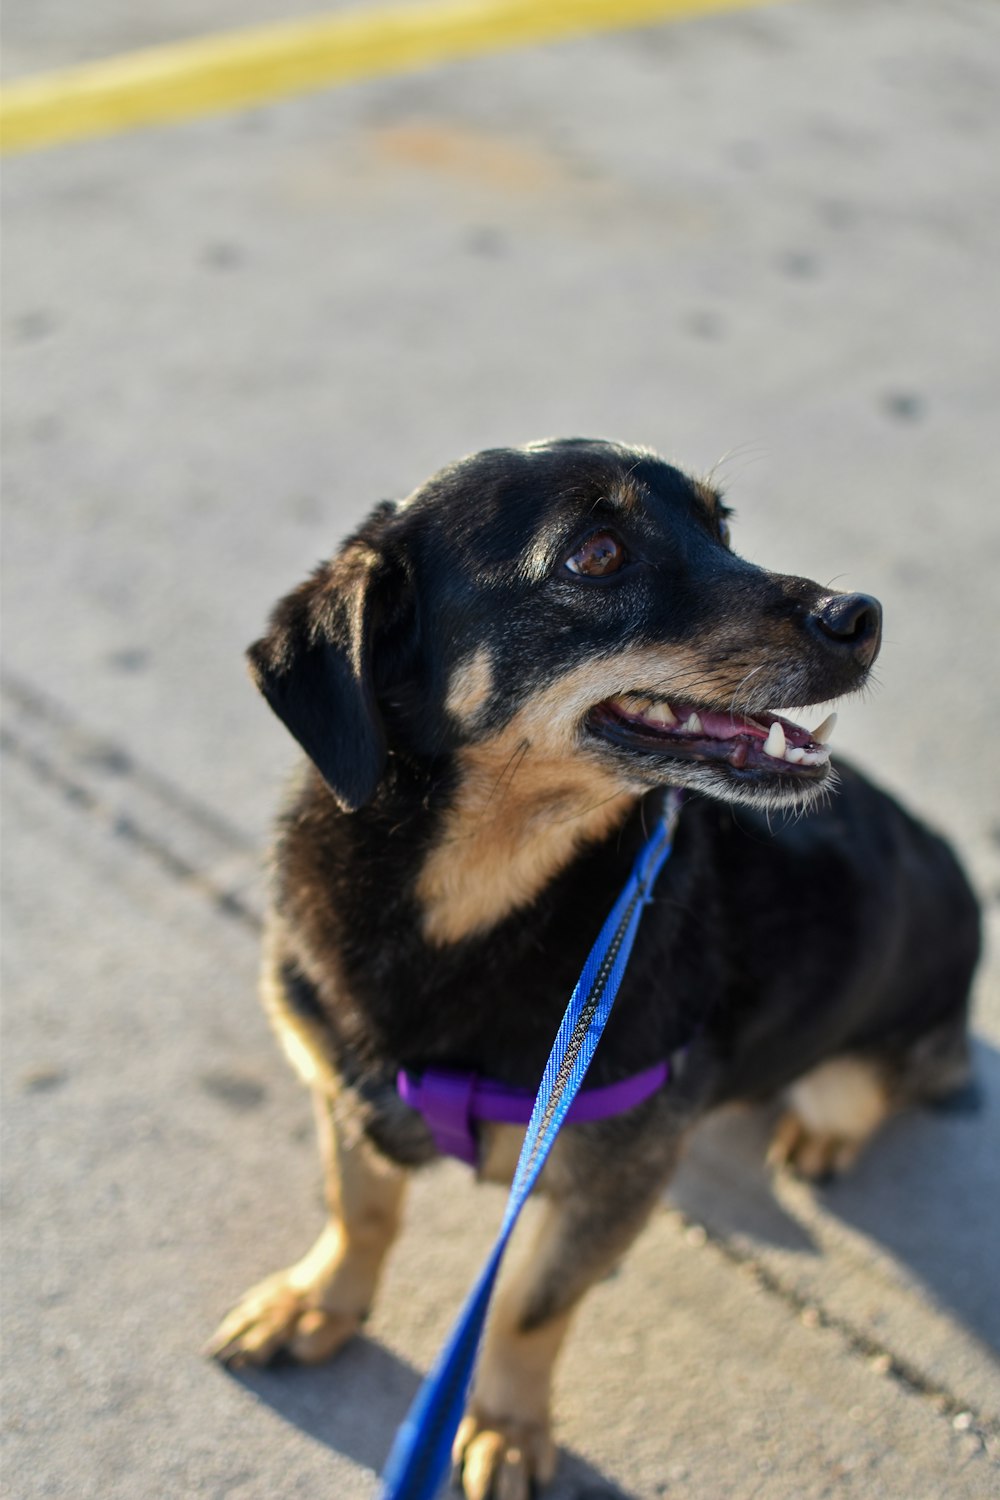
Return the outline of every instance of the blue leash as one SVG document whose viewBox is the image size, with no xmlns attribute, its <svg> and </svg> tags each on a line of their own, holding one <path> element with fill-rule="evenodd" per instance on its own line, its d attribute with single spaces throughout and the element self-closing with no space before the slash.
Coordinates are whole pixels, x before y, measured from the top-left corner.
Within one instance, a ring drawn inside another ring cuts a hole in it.
<svg viewBox="0 0 1000 1500">
<path fill-rule="evenodd" d="M 432 1372 L 425 1380 L 397 1434 L 383 1474 L 380 1500 L 431 1500 L 449 1464 L 452 1442 L 460 1422 L 491 1295 L 501 1260 L 520 1213 L 536 1181 L 595 1052 L 623 978 L 644 907 L 649 904 L 657 877 L 670 852 L 682 794 L 671 790 L 662 817 L 636 859 L 628 881 L 607 918 L 576 985 L 547 1062 L 521 1150 L 500 1232 L 486 1263 L 468 1297 Z"/>
</svg>

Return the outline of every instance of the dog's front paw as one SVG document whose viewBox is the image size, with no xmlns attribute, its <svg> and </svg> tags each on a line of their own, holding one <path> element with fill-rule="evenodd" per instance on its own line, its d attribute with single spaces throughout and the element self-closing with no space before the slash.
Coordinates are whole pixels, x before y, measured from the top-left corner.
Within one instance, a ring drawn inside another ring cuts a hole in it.
<svg viewBox="0 0 1000 1500">
<path fill-rule="evenodd" d="M 475 1407 L 463 1418 L 452 1449 L 456 1483 L 468 1500 L 529 1500 L 538 1484 L 547 1484 L 555 1474 L 557 1451 L 547 1422 L 521 1422 L 491 1417 Z"/>
<path fill-rule="evenodd" d="M 318 1287 L 296 1285 L 293 1267 L 268 1278 L 251 1289 L 222 1322 L 205 1349 L 206 1353 L 232 1368 L 266 1364 L 279 1355 L 286 1355 L 304 1363 L 315 1363 L 330 1358 L 358 1329 L 362 1320 L 359 1316 L 332 1311 L 322 1305 Z"/>
</svg>

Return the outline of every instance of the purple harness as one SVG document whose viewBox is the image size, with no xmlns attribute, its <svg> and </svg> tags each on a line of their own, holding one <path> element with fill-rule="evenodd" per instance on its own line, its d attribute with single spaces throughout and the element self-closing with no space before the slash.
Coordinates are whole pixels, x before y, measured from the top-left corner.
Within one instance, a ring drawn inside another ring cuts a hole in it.
<svg viewBox="0 0 1000 1500">
<path fill-rule="evenodd" d="M 443 1069 L 427 1069 L 420 1075 L 402 1069 L 397 1075 L 397 1089 L 403 1101 L 424 1116 L 439 1151 L 476 1166 L 479 1152 L 472 1123 L 479 1120 L 526 1125 L 531 1117 L 536 1095 L 530 1091 L 510 1088 L 472 1073 Z M 581 1091 L 571 1105 L 564 1121 L 568 1124 L 592 1122 L 624 1112 L 640 1104 L 660 1088 L 670 1077 L 670 1061 L 663 1061 L 643 1071 L 611 1085 Z"/>
</svg>

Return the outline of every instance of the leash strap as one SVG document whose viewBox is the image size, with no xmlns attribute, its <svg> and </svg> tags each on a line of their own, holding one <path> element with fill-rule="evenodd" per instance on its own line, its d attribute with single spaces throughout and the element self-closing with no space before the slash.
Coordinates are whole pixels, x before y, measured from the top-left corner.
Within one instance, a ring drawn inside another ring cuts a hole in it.
<svg viewBox="0 0 1000 1500">
<path fill-rule="evenodd" d="M 534 1186 L 594 1054 L 624 974 L 644 907 L 651 901 L 655 881 L 670 852 L 681 799 L 681 792 L 670 790 L 662 818 L 637 857 L 630 876 L 585 963 L 550 1053 L 526 1132 L 501 1228 L 492 1250 L 465 1303 L 432 1372 L 427 1376 L 398 1432 L 383 1473 L 380 1500 L 431 1500 L 448 1466 L 453 1438 L 460 1422 L 492 1291 L 503 1255 L 524 1204 Z"/>
</svg>

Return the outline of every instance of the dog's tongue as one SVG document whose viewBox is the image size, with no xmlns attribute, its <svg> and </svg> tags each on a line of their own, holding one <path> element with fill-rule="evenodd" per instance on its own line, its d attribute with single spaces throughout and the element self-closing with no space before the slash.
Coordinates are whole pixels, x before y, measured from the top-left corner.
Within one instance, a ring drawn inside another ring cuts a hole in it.
<svg viewBox="0 0 1000 1500">
<path fill-rule="evenodd" d="M 691 725 L 689 732 L 699 732 L 696 725 L 700 724 L 700 733 L 708 738 L 723 739 L 741 736 L 767 741 L 772 735 L 775 723 L 781 727 L 786 744 L 801 748 L 815 748 L 821 739 L 803 727 L 777 714 L 765 712 L 754 718 L 696 708 L 688 705 L 672 705 L 681 730 Z M 828 720 L 820 727 L 820 732 L 832 727 Z"/>
<path fill-rule="evenodd" d="M 632 724 L 659 737 L 707 741 L 738 741 L 748 748 L 751 741 L 760 742 L 761 749 L 772 759 L 814 763 L 829 756 L 826 747 L 836 716 L 832 714 L 812 732 L 777 714 L 765 712 L 753 717 L 715 711 L 675 701 L 643 699 L 637 696 L 627 696 L 609 700 L 609 709 Z"/>
<path fill-rule="evenodd" d="M 768 714 L 766 723 L 756 719 L 698 709 L 687 705 L 673 705 L 678 719 L 678 727 L 683 726 L 692 713 L 699 719 L 702 734 L 712 738 L 726 739 L 738 734 L 750 735 L 755 738 L 766 739 L 774 716 Z M 782 721 L 788 732 L 796 727 L 786 721 Z"/>
</svg>

